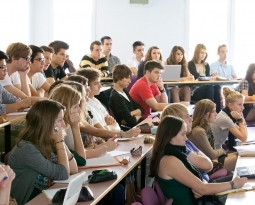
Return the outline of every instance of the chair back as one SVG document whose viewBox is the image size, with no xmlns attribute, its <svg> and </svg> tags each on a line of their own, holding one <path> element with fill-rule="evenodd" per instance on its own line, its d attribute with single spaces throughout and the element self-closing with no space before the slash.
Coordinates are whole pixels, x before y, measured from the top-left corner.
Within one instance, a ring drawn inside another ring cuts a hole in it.
<svg viewBox="0 0 255 205">
<path fill-rule="evenodd" d="M 141 196 L 142 204 L 145 205 L 160 205 L 160 202 L 157 195 L 153 189 L 154 188 L 148 187 L 144 187 L 141 191 Z"/>
<path fill-rule="evenodd" d="M 155 178 L 154 183 L 154 189 L 157 195 L 160 202 L 160 205 L 171 205 L 173 201 L 172 199 L 168 199 L 168 200 L 166 199 L 162 190 L 161 189 L 159 184 Z"/>
<path fill-rule="evenodd" d="M 126 89 L 127 91 L 128 93 L 136 81 L 137 79 L 137 75 L 132 75 L 131 80 L 131 82 Z"/>
</svg>

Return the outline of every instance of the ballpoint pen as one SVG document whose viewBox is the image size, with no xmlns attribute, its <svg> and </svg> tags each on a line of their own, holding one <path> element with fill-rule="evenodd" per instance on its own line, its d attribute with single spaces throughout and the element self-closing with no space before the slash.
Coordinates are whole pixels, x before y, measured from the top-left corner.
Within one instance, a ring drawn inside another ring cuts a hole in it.
<svg viewBox="0 0 255 205">
<path fill-rule="evenodd" d="M 130 129 L 132 128 L 124 125 L 121 125 L 121 127 L 129 129 Z"/>
</svg>

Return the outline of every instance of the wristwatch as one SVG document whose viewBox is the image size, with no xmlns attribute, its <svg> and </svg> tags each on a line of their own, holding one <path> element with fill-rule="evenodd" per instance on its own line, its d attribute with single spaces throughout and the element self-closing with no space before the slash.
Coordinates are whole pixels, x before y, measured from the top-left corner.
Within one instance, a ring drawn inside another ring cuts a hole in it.
<svg viewBox="0 0 255 205">
<path fill-rule="evenodd" d="M 238 124 L 241 123 L 243 123 L 243 118 L 240 118 L 236 120 Z"/>
<path fill-rule="evenodd" d="M 159 90 L 161 89 L 158 90 L 162 93 L 166 92 L 164 87 L 163 90 Z"/>
<path fill-rule="evenodd" d="M 230 181 L 231 189 L 236 189 L 236 185 L 235 185 L 234 181 Z"/>
</svg>

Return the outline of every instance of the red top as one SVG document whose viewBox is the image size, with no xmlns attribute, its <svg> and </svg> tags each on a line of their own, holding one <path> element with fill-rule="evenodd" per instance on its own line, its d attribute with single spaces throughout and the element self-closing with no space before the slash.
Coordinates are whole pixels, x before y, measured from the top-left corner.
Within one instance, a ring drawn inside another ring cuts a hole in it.
<svg viewBox="0 0 255 205">
<path fill-rule="evenodd" d="M 146 100 L 150 98 L 154 98 L 156 96 L 160 94 L 159 88 L 157 87 L 156 83 L 155 83 L 150 86 L 149 86 L 145 77 L 143 77 L 136 81 L 136 82 L 132 87 L 129 93 L 133 100 L 134 100 L 139 104 L 141 105 L 144 110 L 144 115 L 143 113 L 142 117 L 145 118 L 149 116 L 151 112 L 151 108 L 145 103 Z"/>
</svg>

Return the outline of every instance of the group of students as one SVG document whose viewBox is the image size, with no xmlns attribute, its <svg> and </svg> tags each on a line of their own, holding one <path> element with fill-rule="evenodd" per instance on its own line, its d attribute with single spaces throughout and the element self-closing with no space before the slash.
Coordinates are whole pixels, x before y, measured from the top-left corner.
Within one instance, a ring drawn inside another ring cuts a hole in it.
<svg viewBox="0 0 255 205">
<path fill-rule="evenodd" d="M 161 74 L 164 67 L 160 61 L 162 57 L 159 47 L 150 48 L 147 54 L 148 58 L 142 67 L 143 75 L 133 86 L 129 93 L 125 90 L 131 82 L 133 70 L 124 64 L 116 64 L 111 72 L 114 83 L 109 102 L 109 106 L 114 115 L 115 119 L 109 115 L 107 109 L 94 97 L 100 93 L 101 84 L 100 78 L 106 76 L 96 68 L 89 68 L 86 62 L 92 60 L 85 56 L 81 63 L 85 68 L 78 69 L 75 74 L 68 77 L 62 72 L 63 66 L 67 61 L 66 52 L 68 45 L 59 41 L 50 43 L 50 48 L 54 49 L 53 53 L 47 52 L 47 48 L 32 46 L 28 47 L 20 43 L 10 45 L 7 50 L 8 57 L 4 52 L 0 52 L 0 67 L 1 89 L 1 114 L 22 110 L 33 105 L 27 113 L 24 127 L 19 136 L 17 143 L 11 152 L 8 163 L 16 176 L 13 181 L 14 176 L 8 167 L 4 167 L 6 175 L 11 172 L 9 178 L 12 183 L 11 196 L 15 198 L 20 205 L 25 203 L 52 185 L 53 180 L 67 179 L 70 174 L 78 173 L 78 166 L 86 166 L 86 158 L 95 158 L 115 149 L 117 145 L 115 141 L 115 137 L 129 137 L 136 136 L 140 133 L 140 129 L 134 126 L 150 115 L 151 109 L 158 111 L 163 111 L 155 140 L 151 162 L 151 175 L 156 177 L 166 197 L 174 199 L 174 204 L 191 204 L 198 203 L 202 195 L 207 195 L 233 188 L 242 186 L 248 179 L 236 177 L 233 181 L 222 184 L 208 184 L 209 178 L 208 173 L 213 167 L 212 161 L 216 161 L 224 154 L 226 159 L 221 164 L 229 171 L 233 171 L 237 158 L 237 154 L 221 148 L 228 137 L 231 139 L 238 138 L 242 141 L 247 141 L 247 132 L 244 115 L 242 114 L 244 101 L 249 94 L 251 100 L 255 76 L 250 67 L 247 72 L 247 79 L 243 80 L 239 86 L 239 91 L 234 91 L 227 87 L 223 88 L 223 93 L 226 107 L 217 115 L 217 106 L 210 97 L 203 96 L 196 105 L 193 117 L 193 122 L 184 103 L 177 103 L 169 104 L 161 78 Z M 203 74 L 210 75 L 206 61 L 206 48 L 200 44 L 195 49 L 194 58 L 188 67 L 186 62 L 183 48 L 175 45 L 167 62 L 167 64 L 182 64 L 181 80 L 191 80 Z M 119 184 L 111 191 L 111 204 L 124 204 L 124 195 L 123 187 Z M 191 89 L 187 86 L 180 88 L 172 88 L 172 96 L 176 96 L 177 102 L 184 100 L 188 102 L 186 91 Z M 209 87 L 192 88 L 194 92 L 202 93 L 203 88 L 207 95 Z M 24 189 L 20 189 L 20 184 L 24 184 Z M 247 116 L 254 108 L 250 107 Z M 176 93 L 183 94 L 181 99 Z M 91 48 L 92 50 L 98 45 L 94 44 Z M 96 52 L 100 54 L 100 46 Z M 205 97 L 209 100 L 200 100 Z M 121 127 L 129 129 L 124 131 Z M 47 100 L 41 96 L 47 96 Z M 68 65 L 72 64 L 68 60 Z M 130 180 L 131 185 L 134 180 Z M 7 83 L 6 79 L 10 79 Z"/>
</svg>

